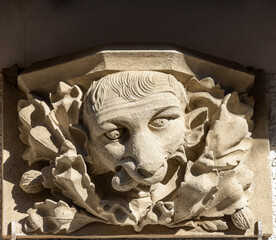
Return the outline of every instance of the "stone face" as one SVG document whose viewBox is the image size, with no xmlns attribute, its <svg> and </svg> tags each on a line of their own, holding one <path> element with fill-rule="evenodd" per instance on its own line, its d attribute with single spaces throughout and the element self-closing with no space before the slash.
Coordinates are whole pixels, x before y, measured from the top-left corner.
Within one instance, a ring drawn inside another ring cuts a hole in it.
<svg viewBox="0 0 276 240">
<path fill-rule="evenodd" d="M 22 235 L 40 235 L 103 236 L 158 236 L 254 236 L 257 220 L 263 221 L 263 233 L 268 236 L 272 230 L 269 171 L 267 158 L 266 121 L 258 121 L 265 116 L 257 95 L 251 96 L 248 91 L 253 86 L 254 76 L 245 72 L 220 65 L 173 50 L 130 50 L 126 51 L 110 50 L 86 55 L 77 59 L 57 64 L 57 60 L 35 65 L 18 77 L 18 83 L 25 96 L 18 94 L 17 110 L 21 144 L 18 151 L 13 151 L 13 144 L 8 135 L 4 140 L 4 186 L 14 194 L 4 198 L 4 214 L 10 213 L 14 205 L 21 209 L 14 216 L 23 226 Z M 4 111 L 4 131 L 9 129 L 11 115 Z M 261 177 L 264 184 L 262 187 L 268 197 L 264 199 L 258 181 Z M 10 167 L 13 163 L 17 166 L 25 164 L 22 169 L 12 172 Z M 13 90 L 6 86 L 7 97 L 11 97 Z M 14 204 L 7 204 L 9 198 L 16 200 Z M 28 200 L 28 209 L 20 207 Z M 264 209 L 257 204 L 262 198 Z M 21 187 L 25 194 L 18 188 L 22 174 Z M 4 226 L 10 223 L 7 217 L 4 221 Z M 3 235 L 9 234 L 4 227 Z M 12 180 L 7 177 L 11 172 Z M 254 97 L 256 101 L 254 114 Z"/>
</svg>

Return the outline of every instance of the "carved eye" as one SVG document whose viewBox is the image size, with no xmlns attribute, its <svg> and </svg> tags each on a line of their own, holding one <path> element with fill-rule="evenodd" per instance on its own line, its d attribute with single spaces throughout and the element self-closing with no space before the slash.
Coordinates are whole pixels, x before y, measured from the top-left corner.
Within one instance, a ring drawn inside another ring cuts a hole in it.
<svg viewBox="0 0 276 240">
<path fill-rule="evenodd" d="M 163 128 L 167 126 L 169 121 L 169 119 L 163 118 L 159 118 L 155 119 L 151 121 L 150 120 L 149 126 L 157 129 L 159 128 Z"/>
<path fill-rule="evenodd" d="M 123 129 L 121 128 L 117 128 L 119 129 L 116 129 L 106 132 L 105 135 L 108 139 L 113 140 L 119 139 L 122 135 L 123 133 Z"/>
</svg>

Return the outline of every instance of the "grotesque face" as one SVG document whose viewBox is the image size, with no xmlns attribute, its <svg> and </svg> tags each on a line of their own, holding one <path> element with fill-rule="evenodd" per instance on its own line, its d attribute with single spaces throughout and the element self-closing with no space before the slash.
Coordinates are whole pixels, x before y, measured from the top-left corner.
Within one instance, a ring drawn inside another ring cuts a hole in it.
<svg viewBox="0 0 276 240">
<path fill-rule="evenodd" d="M 224 231 L 228 229 L 226 215 L 231 218 L 234 224 L 243 231 L 250 228 L 250 223 L 254 219 L 248 207 L 248 198 L 251 194 L 252 173 L 243 161 L 250 161 L 252 140 L 248 128 L 253 111 L 253 107 L 241 102 L 236 92 L 225 95 L 223 90 L 210 78 L 198 80 L 194 76 L 185 82 L 185 88 L 172 75 L 150 71 L 126 71 L 108 75 L 93 82 L 83 99 L 82 91 L 77 85 L 71 86 L 63 82 L 59 83 L 56 94 L 50 94 L 50 104 L 32 94 L 28 95 L 28 100 L 21 100 L 18 105 L 20 122 L 21 140 L 29 146 L 22 158 L 41 167 L 41 171 L 29 171 L 23 174 L 20 185 L 25 192 L 36 193 L 47 188 L 61 201 L 55 202 L 51 198 L 35 204 L 34 208 L 29 209 L 24 231 L 30 232 L 41 231 L 46 233 L 63 231 L 69 233 L 88 223 L 97 222 L 122 226 L 133 226 L 136 231 L 140 231 L 147 225 L 161 225 L 178 228 L 174 233 L 181 231 L 184 235 L 189 232 L 204 234 L 199 228 L 209 231 Z M 40 164 L 40 160 L 48 160 L 49 165 Z M 162 228 L 156 227 L 154 233 L 163 232 Z M 243 96 L 243 101 L 251 102 L 250 98 Z M 82 125 L 88 130 L 83 132 Z M 71 201 L 77 206 L 72 206 Z"/>
<path fill-rule="evenodd" d="M 118 191 L 127 191 L 140 184 L 146 185 L 150 186 L 163 180 L 168 170 L 167 160 L 177 156 L 185 162 L 184 141 L 184 134 L 185 130 L 184 119 L 184 111 L 186 104 L 186 97 L 184 88 L 173 76 L 166 74 L 154 72 L 123 72 L 110 75 L 101 79 L 97 82 L 93 84 L 88 92 L 85 103 L 84 119 L 85 123 L 89 130 L 90 136 L 88 147 L 92 163 L 95 167 L 94 171 L 96 175 L 107 172 L 115 172 L 114 176 L 112 180 L 112 187 Z"/>
</svg>

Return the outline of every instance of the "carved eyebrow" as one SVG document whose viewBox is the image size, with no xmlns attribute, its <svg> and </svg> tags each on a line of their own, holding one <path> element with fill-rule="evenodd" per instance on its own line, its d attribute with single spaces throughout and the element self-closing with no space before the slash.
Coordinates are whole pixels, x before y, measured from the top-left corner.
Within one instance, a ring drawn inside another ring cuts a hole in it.
<svg viewBox="0 0 276 240">
<path fill-rule="evenodd" d="M 163 107 L 157 107 L 150 110 L 152 110 L 151 119 L 161 114 L 172 115 L 179 115 L 181 112 L 181 108 L 177 106 L 173 105 L 169 106 Z M 133 121 L 133 119 L 127 119 L 125 114 L 123 115 L 117 116 L 113 118 L 108 119 L 102 122 L 101 124 L 108 123 L 119 126 L 120 125 L 125 123 L 126 124 Z"/>
<path fill-rule="evenodd" d="M 169 106 L 159 110 L 152 118 L 153 119 L 158 117 L 162 117 L 163 113 L 165 116 L 163 117 L 167 116 L 171 116 L 173 117 L 173 116 L 177 117 L 181 114 L 182 110 L 180 107 L 176 106 Z M 159 116 L 160 115 L 162 116 Z"/>
<path fill-rule="evenodd" d="M 100 135 L 108 131 L 115 130 L 113 129 L 121 128 L 122 126 L 118 124 L 108 121 L 104 121 L 103 123 L 97 124 L 94 128 L 94 132 L 95 130 L 96 135 Z"/>
</svg>

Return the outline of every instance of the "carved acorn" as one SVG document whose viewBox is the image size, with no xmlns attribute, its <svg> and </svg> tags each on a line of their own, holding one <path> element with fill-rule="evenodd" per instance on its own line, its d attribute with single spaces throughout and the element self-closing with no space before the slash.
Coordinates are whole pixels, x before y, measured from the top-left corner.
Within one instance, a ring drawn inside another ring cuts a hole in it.
<svg viewBox="0 0 276 240">
<path fill-rule="evenodd" d="M 251 228 L 253 221 L 253 215 L 249 207 L 245 207 L 239 210 L 232 215 L 231 216 L 232 221 L 236 227 L 242 230 L 246 230 Z"/>
<path fill-rule="evenodd" d="M 42 192 L 45 189 L 43 185 L 42 184 L 43 179 L 42 174 L 40 171 L 33 170 L 29 170 L 22 175 L 20 183 L 20 186 L 23 191 L 27 193 L 34 194 Z"/>
</svg>

